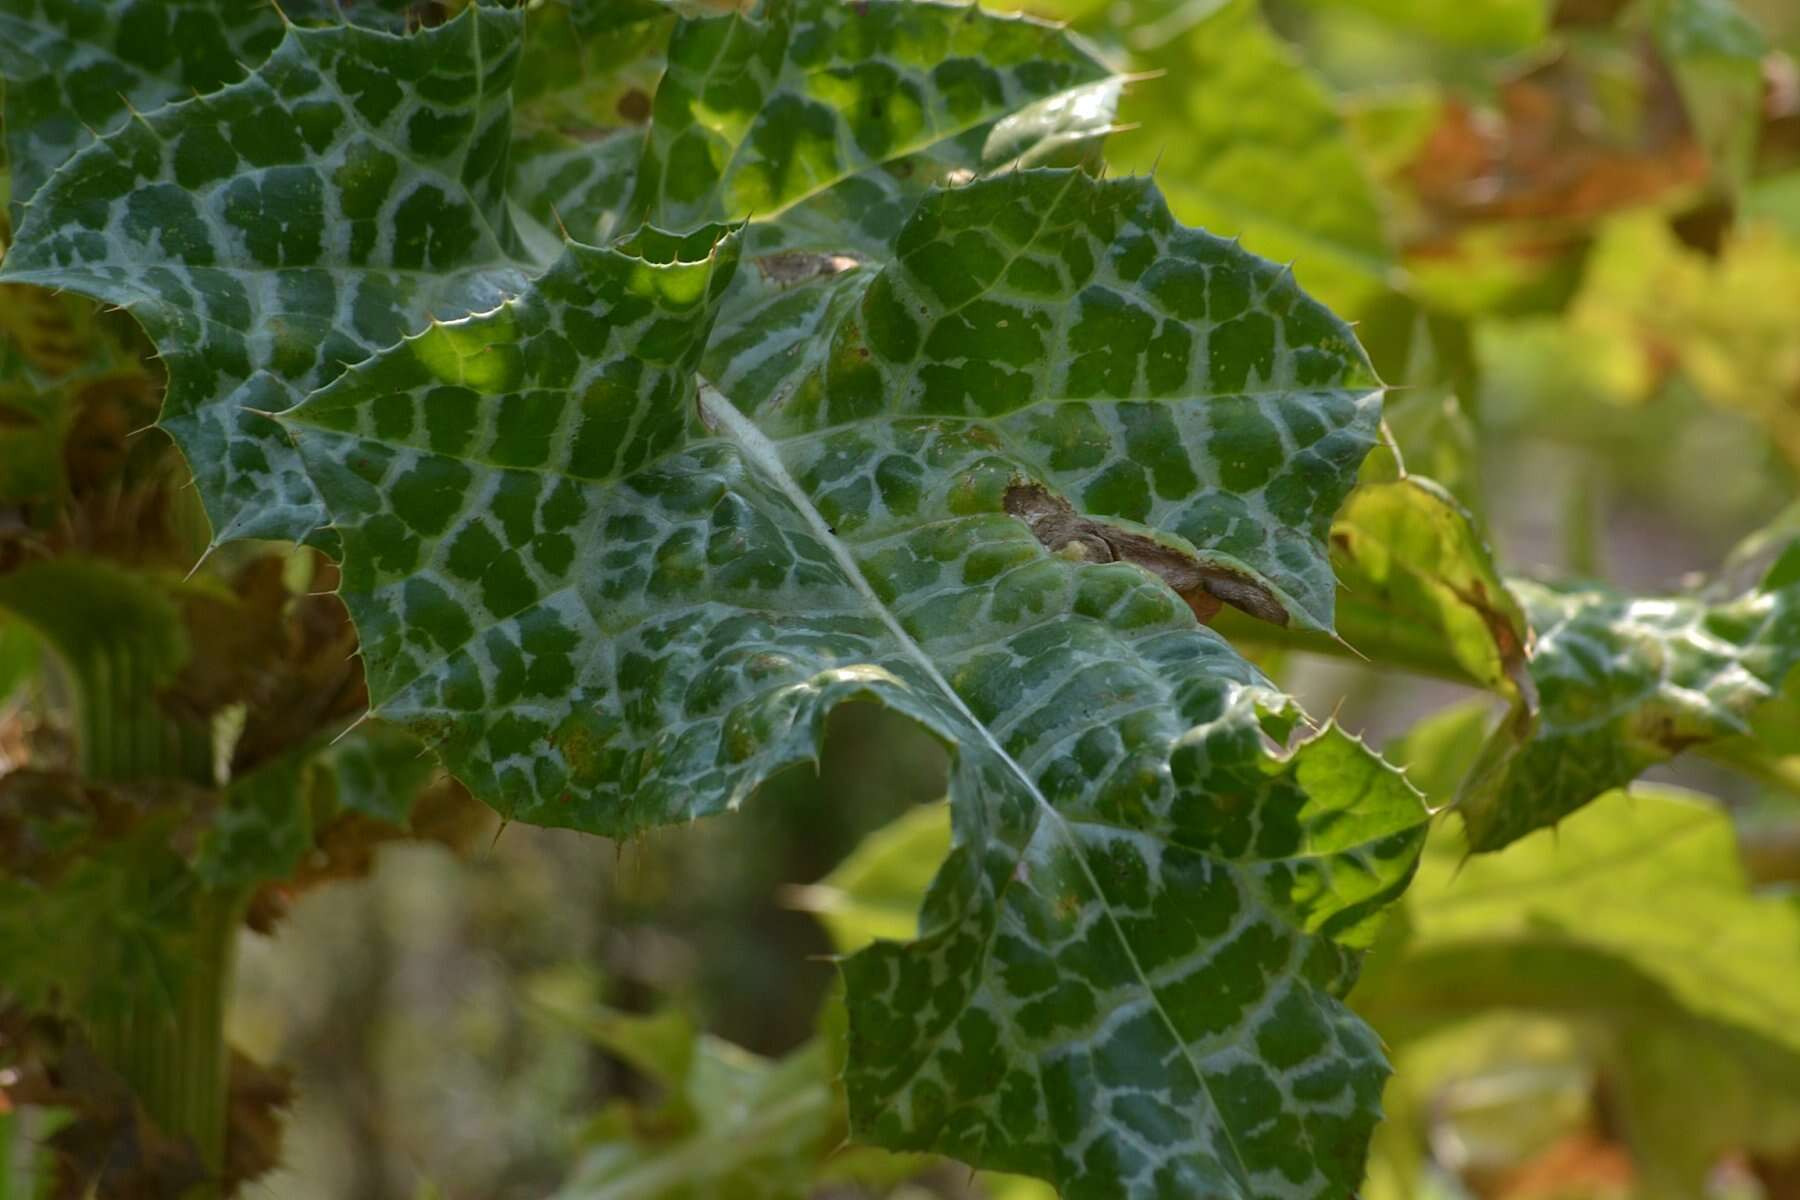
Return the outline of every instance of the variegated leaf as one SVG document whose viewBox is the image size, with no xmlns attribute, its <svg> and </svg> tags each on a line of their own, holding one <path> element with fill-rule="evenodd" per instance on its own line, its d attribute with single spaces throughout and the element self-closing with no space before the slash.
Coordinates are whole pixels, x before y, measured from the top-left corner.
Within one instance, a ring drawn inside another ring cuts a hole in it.
<svg viewBox="0 0 1800 1200">
<path fill-rule="evenodd" d="M 637 182 L 639 211 L 652 223 L 676 229 L 711 220 L 753 219 L 752 254 L 788 248 L 881 256 L 926 187 L 1006 164 L 1041 162 L 1073 143 L 1090 143 L 1109 129 L 1121 82 L 1089 52 L 1052 25 L 924 0 L 876 0 L 848 5 L 830 0 L 766 0 L 754 13 L 683 21 L 673 35 Z"/>
<path fill-rule="evenodd" d="M 1338 1001 L 1377 917 L 1410 877 L 1426 817 L 1416 793 L 1361 745 L 1333 727 L 1284 749 L 1298 714 L 1192 611 L 1216 562 L 1155 521 L 1180 522 L 1182 489 L 1236 512 L 1293 511 L 1238 535 L 1285 585 L 1329 577 L 1319 536 L 1372 439 L 1378 393 L 1347 331 L 1272 267 L 1173 221 L 1148 183 L 1099 183 L 1077 171 L 1024 171 L 929 195 L 833 337 L 817 387 L 732 402 L 692 377 L 728 284 L 737 244 L 716 228 L 680 238 L 647 231 L 612 249 L 572 246 L 541 280 L 496 311 L 434 328 L 351 369 L 286 417 L 344 539 L 344 597 L 361 629 L 375 711 L 424 735 L 473 788 L 514 818 L 622 834 L 734 807 L 780 767 L 814 758 L 831 707 L 864 696 L 914 717 L 951 747 L 955 847 L 928 900 L 920 941 L 873 946 L 848 962 L 851 1116 L 859 1137 L 1051 1178 L 1070 1196 L 1337 1197 L 1356 1187 L 1385 1069 L 1376 1040 Z"/>
<path fill-rule="evenodd" d="M 283 36 L 283 19 L 275 6 L 256 0 L 175 0 L 154 5 L 123 0 L 0 0 L 0 75 L 6 79 L 6 149 L 15 212 L 59 165 L 98 134 L 112 133 L 128 121 L 132 108 L 145 112 L 171 100 L 213 91 L 244 76 L 244 64 L 260 63 Z"/>
<path fill-rule="evenodd" d="M 597 245 L 613 239 L 628 208 L 644 138 L 643 129 L 629 126 L 586 137 L 573 137 L 547 130 L 519 138 L 512 147 L 510 190 L 520 214 L 519 231 L 539 257 L 555 255 L 566 237 Z"/>
<path fill-rule="evenodd" d="M 474 7 L 444 26 L 405 38 L 355 27 L 290 28 L 263 67 L 241 82 L 128 122 L 72 157 L 28 203 L 2 274 L 6 280 L 78 291 L 130 309 L 157 343 L 171 373 L 162 422 L 187 454 L 218 541 L 242 536 L 308 538 L 324 519 L 317 496 L 280 428 L 264 414 L 285 409 L 353 362 L 440 317 L 491 307 L 525 281 L 503 193 L 520 15 Z"/>
<path fill-rule="evenodd" d="M 1555 823 L 1607 790 L 1627 784 L 1647 768 L 1693 746 L 1747 732 L 1749 716 L 1775 695 L 1800 656 L 1800 544 L 1794 545 L 1755 588 L 1734 599 L 1713 602 L 1704 597 L 1630 598 L 1599 590 L 1560 590 L 1519 582 L 1511 585 L 1525 604 L 1538 640 L 1528 668 L 1542 705 L 1535 714 L 1519 707 L 1498 727 L 1464 784 L 1458 805 L 1467 823 L 1471 850 L 1495 851 L 1537 828 Z"/>
<path fill-rule="evenodd" d="M 545 0 L 528 11 L 521 72 L 514 94 L 521 126 L 579 136 L 626 126 L 641 126 L 650 116 L 651 102 L 664 66 L 664 53 L 676 16 L 674 7 L 656 0 Z"/>
<path fill-rule="evenodd" d="M 635 134 L 609 134 L 592 143 L 541 127 L 508 170 L 512 100 L 523 14 L 475 6 L 444 26 L 403 38 L 363 29 L 290 27 L 265 64 L 241 82 L 127 122 L 122 98 L 99 144 L 78 152 L 27 210 L 4 278 L 81 292 L 131 309 L 157 342 L 172 371 L 163 422 L 187 453 L 219 542 L 237 537 L 319 538 L 323 511 L 292 450 L 265 414 L 285 409 L 350 363 L 438 319 L 492 307 L 559 251 L 559 222 L 583 237 L 610 236 L 632 183 Z M 882 135 L 845 123 L 826 193 L 791 214 L 822 240 L 853 243 L 859 230 L 893 231 L 925 184 L 952 169 L 981 167 L 987 147 L 1010 161 L 1056 155 L 1105 131 L 1118 85 L 1054 29 L 961 8 L 883 0 L 851 10 L 825 0 L 775 0 L 761 17 L 687 20 L 677 47 L 742 25 L 806 39 L 837 29 L 822 78 L 862 79 L 894 68 L 855 57 L 870 47 L 905 58 L 907 74 Z M 822 144 L 800 141 L 743 159 L 771 177 L 810 172 Z M 130 14 L 101 6 L 86 14 L 81 54 L 122 40 Z M 187 77 L 163 73 L 135 94 L 144 107 L 187 91 Z M 627 35 L 600 20 L 583 9 L 567 17 L 576 33 L 604 40 Z M 880 213 L 849 192 L 879 174 Z M 927 150 L 943 161 L 929 172 L 897 160 Z M 666 142 L 691 112 L 658 123 Z M 557 113 L 535 106 L 535 120 L 555 126 Z M 988 50 L 999 56 L 992 68 L 968 56 Z M 29 81 L 37 67 L 0 63 Z M 508 180 L 523 190 L 516 202 L 503 195 Z M 861 36 L 841 24 L 855 10 Z M 692 213 L 663 212 L 676 225 Z"/>
<path fill-rule="evenodd" d="M 521 232 L 556 256 L 563 234 L 596 245 L 613 237 L 633 194 L 653 97 L 664 68 L 664 53 L 676 19 L 674 7 L 654 0 L 550 0 L 529 11 L 515 96 L 520 136 L 512 145 L 510 194 L 524 216 Z"/>
<path fill-rule="evenodd" d="M 128 121 L 133 111 L 142 112 L 238 81 L 279 43 L 288 22 L 329 26 L 351 18 L 362 24 L 401 30 L 406 25 L 405 0 L 366 0 L 351 7 L 328 0 L 290 0 L 281 6 L 259 0 L 0 0 L 0 77 L 6 78 L 6 146 L 13 204 L 23 204 L 55 169 L 96 135 L 113 132 Z"/>
<path fill-rule="evenodd" d="M 1455 499 L 1429 479 L 1364 468 L 1363 479 L 1341 507 L 1331 525 L 1332 564 L 1339 583 L 1336 599 L 1337 638 L 1316 631 L 1284 629 L 1223 614 L 1217 626 L 1229 637 L 1318 653 L 1351 653 L 1373 663 L 1467 683 L 1519 699 L 1527 712 L 1536 703 L 1526 664 L 1530 634 L 1524 610 L 1501 577 L 1470 515 Z"/>
<path fill-rule="evenodd" d="M 818 481 L 822 510 L 839 527 L 854 528 L 877 516 L 885 481 L 839 466 L 913 452 L 903 437 L 871 437 L 861 423 L 877 414 L 950 419 L 1053 494 L 1011 488 L 1003 502 L 1054 548 L 1149 565 L 1207 615 L 1223 600 L 1275 624 L 1327 631 L 1332 628 L 1333 582 L 1323 538 L 1377 432 L 1381 390 L 1353 338 L 1281 271 L 1212 237 L 1177 227 L 1153 189 L 1137 181 L 1097 186 L 1063 172 L 1035 175 L 1032 189 L 970 188 L 933 196 L 896 240 L 890 267 L 827 272 L 782 294 L 778 275 L 760 281 L 771 301 L 719 332 L 705 369 L 736 404 L 778 437 L 822 430 L 803 477 Z"/>
</svg>

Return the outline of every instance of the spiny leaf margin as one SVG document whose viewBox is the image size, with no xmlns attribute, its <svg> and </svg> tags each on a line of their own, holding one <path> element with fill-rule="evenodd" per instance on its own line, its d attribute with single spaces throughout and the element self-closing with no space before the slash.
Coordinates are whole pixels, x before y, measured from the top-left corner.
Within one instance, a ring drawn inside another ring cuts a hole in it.
<svg viewBox="0 0 1800 1200">
<path fill-rule="evenodd" d="M 776 769 L 815 757 L 828 710 L 849 698 L 873 698 L 915 718 L 952 748 L 957 847 L 934 887 L 918 943 L 875 946 L 847 964 L 853 1050 L 847 1081 L 860 1136 L 1053 1178 L 1070 1196 L 1184 1194 L 1328 1196 L 1355 1186 L 1386 1068 L 1375 1040 L 1338 1001 L 1382 909 L 1406 886 L 1423 834 L 1424 808 L 1398 775 L 1338 729 L 1271 754 L 1298 714 L 1151 569 L 1053 553 L 1005 499 L 1040 464 L 1008 452 L 971 415 L 918 410 L 916 388 L 874 389 L 848 421 L 809 420 L 805 405 L 757 418 L 691 377 L 730 280 L 736 239 L 706 228 L 683 239 L 652 230 L 609 250 L 572 245 L 539 283 L 492 313 L 439 326 L 359 365 L 285 417 L 344 537 L 344 598 L 363 631 L 377 711 L 426 735 L 479 794 L 520 818 L 622 834 L 735 806 Z M 1151 303 L 1149 290 L 1120 278 L 1158 262 L 1188 262 L 1189 301 L 1205 303 L 1211 263 L 1223 297 L 1255 279 L 1292 314 L 1308 304 L 1290 281 L 1226 243 L 1175 227 L 1146 182 L 1099 183 L 1075 171 L 1024 171 L 928 197 L 910 246 L 1000 244 L 1088 304 Z M 1347 490 L 1360 455 L 1348 452 L 1329 485 Z M 1295 327 L 1349 337 L 1312 309 Z M 947 220 L 1013 207 L 1010 223 Z M 1347 361 L 1350 396 L 1378 395 Z"/>
</svg>

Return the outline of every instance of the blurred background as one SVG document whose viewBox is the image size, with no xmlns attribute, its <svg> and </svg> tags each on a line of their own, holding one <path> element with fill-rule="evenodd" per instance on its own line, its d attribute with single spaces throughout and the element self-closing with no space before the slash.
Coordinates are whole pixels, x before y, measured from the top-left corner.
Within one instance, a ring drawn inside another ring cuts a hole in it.
<svg viewBox="0 0 1800 1200">
<path fill-rule="evenodd" d="M 1760 0 L 1047 0 L 1027 10 L 1076 25 L 1122 68 L 1138 72 L 1106 154 L 1112 172 L 1153 173 L 1179 216 L 1280 261 L 1357 328 L 1393 392 L 1388 416 L 1411 469 L 1444 482 L 1478 517 L 1509 574 L 1608 578 L 1637 593 L 1676 589 L 1793 500 L 1800 434 L 1800 2 Z M 464 813 L 463 851 L 403 842 L 378 848 L 368 874 L 293 896 L 267 936 L 245 935 L 231 1033 L 255 1059 L 296 1064 L 282 1166 L 250 1187 L 271 1200 L 542 1197 L 1041 1196 L 1028 1185 L 923 1162 L 845 1152 L 832 1080 L 832 954 L 876 933 L 902 934 L 941 843 L 941 751 L 880 711 L 855 706 L 838 713 L 823 763 L 775 780 L 737 815 L 623 844 Z M 1698 758 L 1656 770 L 1656 781 L 1715 797 L 1716 811 L 1652 791 L 1456 876 L 1454 860 L 1431 860 L 1357 997 L 1394 1049 L 1399 1072 L 1365 1200 L 1800 1196 L 1800 1074 L 1708 1006 L 1717 991 L 1800 990 L 1800 912 L 1790 895 L 1800 818 L 1793 774 L 1749 782 Z M 1453 685 L 1375 675 L 1351 663 L 1270 651 L 1263 664 L 1309 707 L 1382 744 L 1433 716 L 1396 751 L 1425 783 L 1489 712 Z M 1544 965 L 1513 935 L 1533 922 L 1580 925 L 1592 959 Z M 1516 898 L 1503 912 L 1462 904 L 1463 932 L 1438 929 L 1436 908 L 1488 885 Z M 1687 832 L 1662 866 L 1632 868 L 1609 840 L 1625 828 L 1659 846 Z M 1715 972 L 1700 950 L 1729 934 L 1750 975 Z M 1678 905 L 1650 903 L 1678 875 Z"/>
</svg>

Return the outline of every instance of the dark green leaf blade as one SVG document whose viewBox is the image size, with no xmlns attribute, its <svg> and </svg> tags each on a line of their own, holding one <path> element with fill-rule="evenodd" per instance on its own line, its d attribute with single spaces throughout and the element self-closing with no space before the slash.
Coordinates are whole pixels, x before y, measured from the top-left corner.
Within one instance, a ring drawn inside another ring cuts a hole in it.
<svg viewBox="0 0 1800 1200">
<path fill-rule="evenodd" d="M 0 78 L 6 79 L 5 107 L 6 147 L 14 212 L 78 149 L 125 124 L 133 112 L 147 112 L 167 103 L 209 93 L 236 82 L 270 55 L 291 22 L 317 26 L 354 22 L 398 32 L 406 29 L 409 0 L 365 0 L 352 6 L 329 0 L 291 0 L 280 6 L 261 0 L 3 0 L 0 4 Z"/>
<path fill-rule="evenodd" d="M 148 111 L 168 102 L 210 92 L 242 78 L 245 66 L 262 61 L 284 35 L 284 21 L 276 6 L 255 0 L 173 0 L 158 4 L 134 4 L 119 0 L 5 0 L 0 5 L 0 75 L 6 79 L 6 146 L 14 209 L 29 200 L 49 175 L 96 134 L 111 134 L 128 121 L 132 110 Z"/>
<path fill-rule="evenodd" d="M 1423 809 L 1399 776 L 1335 727 L 1300 747 L 1286 763 L 1269 759 L 1258 743 L 1256 689 L 1225 686 L 1226 716 L 1177 742 L 1170 810 L 1134 828 L 1073 798 L 1054 803 L 1039 792 L 1040 813 L 1002 811 L 984 839 L 959 812 L 958 844 L 928 899 L 922 940 L 905 945 L 879 942 L 845 962 L 852 1032 L 846 1077 L 854 1133 L 892 1149 L 934 1149 L 982 1165 L 1052 1179 L 1066 1196 L 1339 1196 L 1358 1185 L 1387 1067 L 1377 1040 L 1338 1000 L 1355 976 L 1353 948 L 1366 943 L 1375 915 L 1404 889 L 1423 835 Z M 992 766 L 975 761 L 953 783 L 952 802 L 991 783 Z M 1191 674 L 1177 686 L 1202 691 Z"/>
<path fill-rule="evenodd" d="M 972 6 L 880 0 L 845 5 L 829 0 L 767 0 L 752 13 L 682 21 L 673 35 L 638 179 L 638 208 L 648 222 L 674 229 L 707 221 L 752 219 L 762 226 L 751 249 L 796 248 L 881 253 L 923 189 L 950 176 L 1018 160 L 1070 137 L 1093 137 L 1109 128 L 1118 89 L 1107 68 L 1067 35 L 1045 23 L 990 14 Z"/>
<path fill-rule="evenodd" d="M 731 547 L 678 539 L 655 558 L 591 558 L 604 547 L 691 523 L 690 509 L 716 490 L 701 463 L 661 474 L 645 471 L 695 436 L 695 363 L 736 260 L 737 240 L 710 226 L 684 240 L 650 231 L 605 250 L 575 244 L 518 299 L 480 317 L 433 327 L 353 369 L 290 415 L 314 476 L 329 497 L 345 551 L 342 594 L 356 622 L 375 712 L 417 729 L 471 788 L 510 817 L 620 832 L 637 827 L 630 812 L 606 812 L 586 790 L 631 764 L 607 741 L 620 731 L 592 703 L 615 688 L 604 674 L 642 671 L 617 635 L 648 618 L 669 636 L 692 618 L 678 603 L 680 592 Z M 730 792 L 693 779 L 673 786 L 695 803 L 724 804 Z M 755 562 L 745 542 L 729 575 L 752 583 L 771 564 Z M 629 803 L 653 812 L 670 797 L 645 791 Z M 585 595 L 582 586 L 595 568 L 616 578 Z M 657 490 L 666 490 L 667 513 L 655 517 Z"/>
<path fill-rule="evenodd" d="M 1542 705 L 1535 714 L 1518 707 L 1496 730 L 1465 783 L 1458 801 L 1474 852 L 1494 851 L 1541 826 L 1554 824 L 1592 799 L 1687 748 L 1746 732 L 1748 717 L 1775 694 L 1800 655 L 1800 579 L 1781 577 L 1779 564 L 1761 584 L 1738 598 L 1713 603 L 1701 597 L 1629 598 L 1599 590 L 1557 590 L 1516 581 L 1512 587 L 1524 602 L 1538 639 L 1528 668 Z"/>
<path fill-rule="evenodd" d="M 491 307 L 523 282 L 502 192 L 520 14 L 481 7 L 407 39 L 349 26 L 314 30 L 292 27 L 264 65 L 241 83 L 134 119 L 74 156 L 29 203 L 2 273 L 6 280 L 77 291 L 130 309 L 157 343 L 171 374 L 162 421 L 187 455 L 218 541 L 240 537 L 307 538 L 323 521 L 324 511 L 291 446 L 267 413 L 283 410 L 351 363 L 421 327 L 429 315 L 449 316 Z"/>
<path fill-rule="evenodd" d="M 859 1134 L 888 1146 L 927 1147 L 1056 1179 L 1069 1195 L 1340 1195 L 1357 1181 L 1385 1067 L 1375 1041 L 1338 1002 L 1376 919 L 1408 881 L 1426 818 L 1416 793 L 1356 741 L 1332 728 L 1287 750 L 1293 707 L 1217 636 L 1150 564 L 1053 553 L 1008 493 L 1062 502 L 1052 462 L 1007 447 L 977 410 L 921 407 L 920 375 L 1004 368 L 994 349 L 923 355 L 903 387 L 851 387 L 842 402 L 739 407 L 691 378 L 729 279 L 734 244 L 705 229 L 681 242 L 652 230 L 609 250 L 575 246 L 536 284 L 497 311 L 436 328 L 352 369 L 287 417 L 344 537 L 344 597 L 363 633 L 376 711 L 425 735 L 478 793 L 512 817 L 623 834 L 733 807 L 778 768 L 816 757 L 828 710 L 848 698 L 873 698 L 913 717 L 953 748 L 956 849 L 933 890 L 919 943 L 874 947 L 850 966 L 852 1110 Z M 1041 308 L 1097 306 L 1261 313 L 1291 335 L 1256 394 L 1331 394 L 1344 414 L 1334 455 L 1298 453 L 1309 505 L 1347 491 L 1373 432 L 1375 388 L 1347 333 L 1268 265 L 1173 223 L 1147 183 L 1100 184 L 1078 171 L 1025 171 L 931 196 L 900 239 L 900 269 L 867 292 L 895 311 L 906 287 L 952 321 L 968 309 L 931 290 L 946 241 L 978 264 L 1010 247 Z M 1269 422 L 1239 427 L 1239 453 L 1281 472 L 1284 430 Z M 1155 362 L 1157 326 L 1127 325 L 1107 353 Z M 1152 405 L 1203 419 L 1214 396 L 1203 390 Z M 1125 281 L 1158 263 L 1175 267 L 1161 293 Z M 1187 368 L 1210 378 L 1203 345 Z M 1075 1136 L 1052 1121 L 1071 1111 Z"/>
<path fill-rule="evenodd" d="M 928 445 L 933 422 L 947 423 L 1012 465 L 1017 476 L 989 481 L 1052 549 L 1144 563 L 1204 610 L 1222 600 L 1279 625 L 1330 631 L 1334 585 L 1325 547 L 1326 530 L 1376 437 L 1382 389 L 1348 329 L 1301 292 L 1291 275 L 1215 237 L 1179 226 L 1146 181 L 1093 182 L 1078 172 L 1043 171 L 932 194 L 905 227 L 886 269 L 842 271 L 802 285 L 811 297 L 775 297 L 739 335 L 726 329 L 706 368 L 734 402 L 776 438 L 800 437 L 789 460 L 836 528 L 854 530 L 897 505 L 917 503 L 900 481 L 860 472 L 834 480 L 837 463 L 913 454 Z M 863 427 L 876 415 L 905 418 L 874 433 Z"/>
</svg>

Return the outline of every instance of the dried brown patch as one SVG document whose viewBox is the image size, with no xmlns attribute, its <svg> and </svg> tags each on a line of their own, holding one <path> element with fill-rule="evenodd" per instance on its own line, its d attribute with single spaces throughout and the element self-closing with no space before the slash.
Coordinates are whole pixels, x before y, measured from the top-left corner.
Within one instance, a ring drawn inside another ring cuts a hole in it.
<svg viewBox="0 0 1800 1200">
<path fill-rule="evenodd" d="M 459 856 L 467 854 L 493 826 L 493 814 L 452 777 L 442 773 L 415 798 L 407 827 L 399 827 L 356 812 L 340 812 L 317 832 L 312 850 L 290 876 L 261 885 L 252 896 L 246 911 L 245 925 L 262 934 L 272 933 L 299 896 L 322 884 L 366 876 L 372 870 L 381 846 L 403 840 L 439 843 Z"/>
<path fill-rule="evenodd" d="M 1288 612 L 1266 586 L 1242 572 L 1197 559 L 1145 535 L 1120 529 L 1077 513 L 1067 501 L 1035 482 L 1015 482 L 1004 495 L 1005 511 L 1025 522 L 1045 548 L 1093 562 L 1129 562 L 1164 580 L 1185 600 L 1202 624 L 1210 621 L 1226 603 L 1252 616 L 1280 626 L 1288 625 Z"/>
<path fill-rule="evenodd" d="M 754 260 L 756 268 L 768 282 L 780 287 L 791 287 L 820 278 L 830 277 L 860 265 L 859 259 L 843 255 L 790 251 L 764 256 Z"/>
<path fill-rule="evenodd" d="M 1638 121 L 1628 128 L 1608 127 L 1603 82 L 1571 57 L 1557 58 L 1501 85 L 1494 110 L 1483 110 L 1457 99 L 1446 104 L 1438 122 L 1405 174 L 1422 207 L 1428 225 L 1411 249 L 1429 254 L 1465 227 L 1495 221 L 1587 223 L 1616 211 L 1649 203 L 1704 183 L 1709 173 L 1704 151 L 1694 136 L 1673 78 L 1665 65 L 1646 49 L 1638 56 L 1643 102 Z"/>
<path fill-rule="evenodd" d="M 616 106 L 616 110 L 621 119 L 631 124 L 641 124 L 649 119 L 652 109 L 651 99 L 642 89 L 632 88 L 620 96 Z"/>
<path fill-rule="evenodd" d="M 58 1199 L 95 1196 L 131 1200 L 163 1200 L 186 1195 L 209 1176 L 192 1142 L 165 1134 L 135 1100 L 128 1085 L 95 1054 L 73 1023 L 16 1008 L 0 1010 L 0 1063 L 8 1067 L 0 1102 L 9 1108 L 26 1105 L 65 1109 L 72 1117 L 43 1144 L 52 1160 L 50 1194 Z"/>
</svg>

